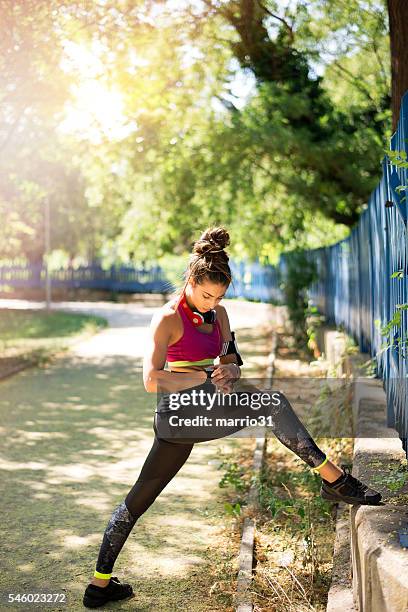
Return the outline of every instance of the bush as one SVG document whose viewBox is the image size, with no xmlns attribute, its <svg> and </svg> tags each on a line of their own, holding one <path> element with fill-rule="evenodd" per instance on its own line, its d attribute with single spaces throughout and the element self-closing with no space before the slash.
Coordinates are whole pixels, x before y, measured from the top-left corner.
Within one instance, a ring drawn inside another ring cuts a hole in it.
<svg viewBox="0 0 408 612">
<path fill-rule="evenodd" d="M 295 250 L 285 254 L 285 272 L 281 275 L 280 286 L 283 292 L 289 316 L 292 326 L 292 333 L 296 343 L 299 347 L 307 350 L 309 338 L 307 331 L 308 330 L 307 317 L 309 313 L 309 307 L 307 295 L 307 290 L 313 282 L 317 280 L 318 276 L 315 262 L 309 260 L 304 250 Z"/>
</svg>

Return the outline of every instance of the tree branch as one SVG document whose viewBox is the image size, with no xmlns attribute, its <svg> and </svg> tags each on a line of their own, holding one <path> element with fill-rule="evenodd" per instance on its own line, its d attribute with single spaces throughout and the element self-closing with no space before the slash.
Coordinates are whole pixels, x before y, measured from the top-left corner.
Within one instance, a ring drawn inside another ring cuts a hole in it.
<svg viewBox="0 0 408 612">
<path fill-rule="evenodd" d="M 383 78 L 385 84 L 387 83 L 387 79 L 386 75 L 385 68 L 378 52 L 378 47 L 375 40 L 373 38 L 372 43 L 372 45 L 374 52 L 376 58 L 379 65 L 381 74 Z"/>
<path fill-rule="evenodd" d="M 332 64 L 334 66 L 341 72 L 348 76 L 348 82 L 355 86 L 362 93 L 363 93 L 374 106 L 376 105 L 374 100 L 368 90 L 362 85 L 360 80 L 355 76 L 354 76 L 352 72 L 347 69 L 338 62 L 336 59 Z"/>
<path fill-rule="evenodd" d="M 294 42 L 294 38 L 293 23 L 292 26 L 282 17 L 274 13 L 261 2 L 258 0 L 258 3 L 261 8 L 271 17 L 281 22 L 286 28 L 289 35 L 290 41 L 292 43 Z"/>
</svg>

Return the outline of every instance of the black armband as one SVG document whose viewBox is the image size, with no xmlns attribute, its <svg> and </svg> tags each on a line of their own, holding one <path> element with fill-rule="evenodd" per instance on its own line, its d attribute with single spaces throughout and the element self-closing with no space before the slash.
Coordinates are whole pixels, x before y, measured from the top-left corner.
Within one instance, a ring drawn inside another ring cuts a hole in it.
<svg viewBox="0 0 408 612">
<path fill-rule="evenodd" d="M 235 332 L 231 331 L 232 340 L 231 341 L 227 341 L 223 343 L 222 348 L 220 355 L 221 356 L 223 356 L 229 354 L 235 354 L 237 358 L 238 365 L 241 366 L 243 365 L 243 362 L 238 350 L 237 344 L 235 338 Z"/>
</svg>

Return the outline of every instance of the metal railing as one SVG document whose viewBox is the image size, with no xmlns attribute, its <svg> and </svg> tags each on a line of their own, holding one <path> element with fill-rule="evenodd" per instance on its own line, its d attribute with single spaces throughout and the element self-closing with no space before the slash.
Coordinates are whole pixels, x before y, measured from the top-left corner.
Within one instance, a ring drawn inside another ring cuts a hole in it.
<svg viewBox="0 0 408 612">
<path fill-rule="evenodd" d="M 149 268 L 119 267 L 113 266 L 107 270 L 98 265 L 90 265 L 76 268 L 66 268 L 55 270 L 50 273 L 52 287 L 74 289 L 84 288 L 117 292 L 140 293 L 168 293 L 173 291 L 177 288 L 167 279 L 164 271 L 158 266 Z M 253 263 L 238 262 L 230 261 L 231 270 L 233 275 L 233 284 L 228 288 L 227 297 L 239 297 L 264 301 L 282 301 L 282 295 L 278 285 L 278 269 L 271 266 L 263 266 L 257 262 Z M 18 288 L 30 288 L 45 289 L 46 277 L 46 267 L 40 264 L 0 266 L 0 287 L 7 286 Z M 180 277 L 180 286 L 182 281 Z"/>
<path fill-rule="evenodd" d="M 149 268 L 119 267 L 113 266 L 107 270 L 98 265 L 91 265 L 75 268 L 67 268 L 55 270 L 50 273 L 52 288 L 60 288 L 79 289 L 81 288 L 103 290 L 115 292 L 146 293 L 159 293 L 171 291 L 174 287 L 167 279 L 162 269 L 158 266 Z M 0 286 L 11 286 L 17 288 L 45 288 L 46 278 L 46 267 L 40 264 L 31 264 L 24 266 L 0 266 Z"/>
<path fill-rule="evenodd" d="M 390 153 L 383 161 L 383 174 L 379 184 L 370 197 L 367 208 L 348 238 L 332 246 L 306 252 L 309 258 L 317 264 L 319 279 L 309 290 L 309 297 L 328 321 L 341 326 L 358 342 L 360 350 L 369 353 L 376 363 L 378 377 L 382 378 L 387 398 L 387 424 L 397 430 L 408 456 L 408 403 L 407 399 L 408 383 L 408 320 L 408 268 L 407 203 L 408 169 L 392 163 L 393 157 Z M 403 151 L 400 161 L 406 159 L 408 147 L 408 91 L 403 98 L 398 128 L 390 143 L 390 151 Z M 380 334 L 384 327 L 388 327 L 389 334 Z"/>
</svg>

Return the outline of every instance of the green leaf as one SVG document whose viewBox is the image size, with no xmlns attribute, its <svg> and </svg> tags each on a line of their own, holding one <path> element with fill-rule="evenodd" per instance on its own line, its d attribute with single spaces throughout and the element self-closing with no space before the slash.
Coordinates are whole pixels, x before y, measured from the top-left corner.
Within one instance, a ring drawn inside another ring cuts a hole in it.
<svg viewBox="0 0 408 612">
<path fill-rule="evenodd" d="M 402 269 L 399 270 L 393 273 L 390 277 L 391 279 L 394 278 L 398 278 L 400 279 L 404 277 L 404 270 Z"/>
</svg>

